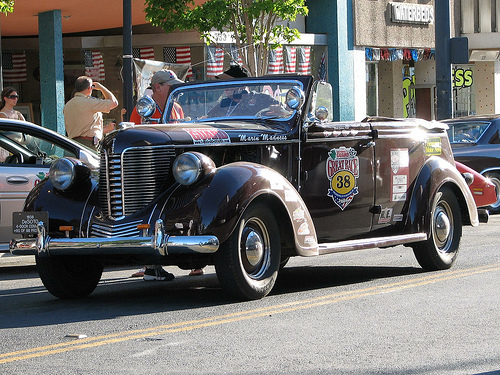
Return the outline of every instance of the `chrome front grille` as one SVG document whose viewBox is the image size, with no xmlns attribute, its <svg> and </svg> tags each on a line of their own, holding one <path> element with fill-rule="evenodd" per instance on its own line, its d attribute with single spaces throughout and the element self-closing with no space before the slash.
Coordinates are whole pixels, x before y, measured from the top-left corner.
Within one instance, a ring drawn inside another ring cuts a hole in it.
<svg viewBox="0 0 500 375">
<path fill-rule="evenodd" d="M 122 224 L 92 223 L 90 237 L 99 237 L 103 238 L 120 237 L 137 237 L 141 235 L 141 231 L 136 227 L 143 222 L 140 220 Z"/>
<path fill-rule="evenodd" d="M 108 150 L 104 149 L 101 152 L 100 177 L 100 202 L 102 210 L 107 216 L 115 219 L 135 213 L 151 202 L 161 191 L 165 186 L 175 155 L 175 150 L 170 147 L 151 147 L 129 148 L 120 154 L 108 154 Z"/>
</svg>

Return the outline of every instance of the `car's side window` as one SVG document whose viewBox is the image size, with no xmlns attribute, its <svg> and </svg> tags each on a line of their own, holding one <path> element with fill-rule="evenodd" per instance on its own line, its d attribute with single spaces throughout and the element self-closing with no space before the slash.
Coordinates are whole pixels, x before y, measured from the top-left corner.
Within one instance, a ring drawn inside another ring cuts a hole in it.
<svg viewBox="0 0 500 375">
<path fill-rule="evenodd" d="M 0 146 L 0 163 L 5 163 L 5 161 L 10 154 L 10 152 L 6 149 Z"/>
<path fill-rule="evenodd" d="M 5 132 L 0 135 L 0 163 L 5 164 L 42 165 L 49 165 L 55 160 L 62 157 L 78 157 L 75 153 L 49 141 L 30 134 L 17 132 Z"/>
</svg>

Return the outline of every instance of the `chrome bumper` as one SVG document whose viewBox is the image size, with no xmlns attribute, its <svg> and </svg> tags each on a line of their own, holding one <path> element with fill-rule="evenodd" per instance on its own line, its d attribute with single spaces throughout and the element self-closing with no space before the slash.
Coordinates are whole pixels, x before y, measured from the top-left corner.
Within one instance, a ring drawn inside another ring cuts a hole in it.
<svg viewBox="0 0 500 375">
<path fill-rule="evenodd" d="M 47 234 L 46 224 L 40 220 L 37 227 L 37 238 L 13 240 L 10 243 L 10 252 L 15 255 L 37 255 L 44 257 L 59 255 L 139 255 L 166 256 L 172 254 L 188 254 L 199 253 L 208 254 L 216 252 L 219 246 L 219 241 L 217 237 L 208 235 L 204 236 L 170 236 L 166 234 L 162 220 L 156 220 L 154 236 L 148 237 L 126 237 L 104 238 L 50 238 Z"/>
</svg>

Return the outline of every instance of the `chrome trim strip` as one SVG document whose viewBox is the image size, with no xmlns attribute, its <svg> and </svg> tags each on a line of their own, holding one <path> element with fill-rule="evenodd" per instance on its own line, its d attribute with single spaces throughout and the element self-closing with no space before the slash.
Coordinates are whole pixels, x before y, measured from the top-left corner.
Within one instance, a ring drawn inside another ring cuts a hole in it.
<svg viewBox="0 0 500 375">
<path fill-rule="evenodd" d="M 351 240 L 332 243 L 324 243 L 319 245 L 319 255 L 350 251 L 373 248 L 395 246 L 403 244 L 423 241 L 427 239 L 427 233 L 415 233 L 413 234 L 383 237 L 376 239 L 371 238 L 369 239 Z"/>
</svg>

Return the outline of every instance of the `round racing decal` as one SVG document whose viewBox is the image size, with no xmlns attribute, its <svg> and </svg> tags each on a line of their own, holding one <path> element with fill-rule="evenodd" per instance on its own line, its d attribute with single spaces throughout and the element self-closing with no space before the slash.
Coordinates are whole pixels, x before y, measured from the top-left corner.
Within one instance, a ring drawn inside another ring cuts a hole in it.
<svg viewBox="0 0 500 375">
<path fill-rule="evenodd" d="M 338 149 L 334 149 L 330 150 L 326 164 L 326 173 L 330 183 L 330 187 L 327 195 L 331 197 L 336 205 L 342 210 L 351 202 L 356 194 L 358 194 L 357 179 L 359 176 L 359 159 L 357 156 L 357 152 L 352 148 L 341 147 Z"/>
</svg>

